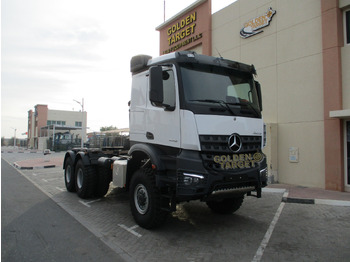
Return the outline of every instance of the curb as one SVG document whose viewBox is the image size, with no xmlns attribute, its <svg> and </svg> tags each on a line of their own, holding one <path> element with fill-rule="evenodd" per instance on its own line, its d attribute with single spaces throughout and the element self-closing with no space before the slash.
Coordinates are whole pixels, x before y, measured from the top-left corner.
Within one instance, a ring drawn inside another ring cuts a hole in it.
<svg viewBox="0 0 350 262">
<path fill-rule="evenodd" d="M 18 169 L 22 170 L 26 170 L 41 169 L 50 168 L 54 168 L 57 166 L 55 165 L 38 166 L 34 167 L 30 166 L 31 167 L 22 166 L 18 165 L 16 162 L 12 165 Z"/>
<path fill-rule="evenodd" d="M 339 200 L 321 199 L 313 199 L 301 198 L 283 197 L 282 200 L 282 202 L 289 203 L 308 204 L 318 204 L 335 206 L 350 207 L 350 201 Z"/>
<path fill-rule="evenodd" d="M 314 199 L 300 198 L 287 197 L 283 197 L 282 200 L 282 202 L 288 203 L 292 203 L 307 204 L 315 204 L 315 200 Z"/>
<path fill-rule="evenodd" d="M 286 189 L 270 188 L 265 188 L 264 187 L 263 192 L 272 193 L 283 193 L 282 202 L 288 203 L 305 204 L 319 204 L 335 206 L 350 207 L 350 201 L 339 200 L 321 199 L 300 198 L 294 197 L 289 197 L 289 193 Z"/>
</svg>

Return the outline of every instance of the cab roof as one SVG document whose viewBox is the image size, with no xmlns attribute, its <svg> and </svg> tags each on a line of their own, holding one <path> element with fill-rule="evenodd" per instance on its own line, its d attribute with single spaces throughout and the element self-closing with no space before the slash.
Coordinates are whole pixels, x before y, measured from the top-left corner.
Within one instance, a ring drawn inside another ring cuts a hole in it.
<svg viewBox="0 0 350 262">
<path fill-rule="evenodd" d="M 249 65 L 242 63 L 222 58 L 223 57 L 215 57 L 198 54 L 192 51 L 179 51 L 153 58 L 147 55 L 142 55 L 134 56 L 131 60 L 130 68 L 133 75 L 146 70 L 150 67 L 154 66 L 172 63 L 191 63 L 211 65 L 222 67 L 230 68 L 236 70 L 250 73 L 255 75 L 256 71 L 254 65 Z"/>
</svg>

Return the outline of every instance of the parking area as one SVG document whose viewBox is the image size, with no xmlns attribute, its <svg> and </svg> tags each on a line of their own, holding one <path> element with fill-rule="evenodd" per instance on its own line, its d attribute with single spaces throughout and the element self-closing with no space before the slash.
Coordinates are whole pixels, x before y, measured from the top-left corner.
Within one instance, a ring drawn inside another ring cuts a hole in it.
<svg viewBox="0 0 350 262">
<path fill-rule="evenodd" d="M 124 257 L 126 261 L 348 261 L 350 256 L 350 207 L 326 205 L 314 205 L 282 202 L 283 192 L 277 190 L 264 192 L 261 199 L 246 197 L 242 206 L 237 212 L 231 215 L 219 215 L 212 213 L 205 203 L 195 201 L 178 205 L 177 211 L 172 214 L 164 225 L 156 230 L 146 230 L 137 226 L 132 218 L 129 206 L 129 197 L 127 193 L 117 188 L 111 188 L 109 192 L 104 198 L 84 200 L 80 199 L 76 194 L 67 192 L 64 185 L 63 170 L 61 166 L 44 169 L 19 170 L 19 172 L 34 184 L 82 224 L 86 227 L 116 252 Z M 24 157 L 5 152 L 1 155 L 7 162 L 12 163 L 16 157 Z"/>
</svg>

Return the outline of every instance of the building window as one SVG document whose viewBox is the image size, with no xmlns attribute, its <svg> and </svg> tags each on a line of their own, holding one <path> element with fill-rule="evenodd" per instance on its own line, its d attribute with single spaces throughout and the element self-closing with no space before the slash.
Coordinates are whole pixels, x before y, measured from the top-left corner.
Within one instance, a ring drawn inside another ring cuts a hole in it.
<svg viewBox="0 0 350 262">
<path fill-rule="evenodd" d="M 76 127 L 82 127 L 82 122 L 76 121 L 75 124 Z"/>
<path fill-rule="evenodd" d="M 47 126 L 54 125 L 59 125 L 63 126 L 66 125 L 66 121 L 64 121 L 60 120 L 62 121 L 58 120 L 59 121 L 51 120 L 47 120 Z"/>
<path fill-rule="evenodd" d="M 350 10 L 346 10 L 348 11 L 345 11 L 345 30 L 346 44 L 350 44 Z"/>
</svg>

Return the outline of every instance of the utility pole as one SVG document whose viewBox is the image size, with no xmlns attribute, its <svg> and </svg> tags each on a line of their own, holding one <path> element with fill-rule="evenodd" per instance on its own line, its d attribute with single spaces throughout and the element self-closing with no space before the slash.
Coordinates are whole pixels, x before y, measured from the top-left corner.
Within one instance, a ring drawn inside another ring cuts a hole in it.
<svg viewBox="0 0 350 262">
<path fill-rule="evenodd" d="M 78 100 L 72 100 L 74 101 L 81 105 L 82 109 L 82 121 L 81 126 L 82 124 L 81 128 L 82 126 L 82 133 L 81 144 L 81 148 L 84 148 L 84 143 L 85 131 L 86 131 L 84 127 L 84 98 L 82 98 L 82 102 L 76 101 Z"/>
</svg>

